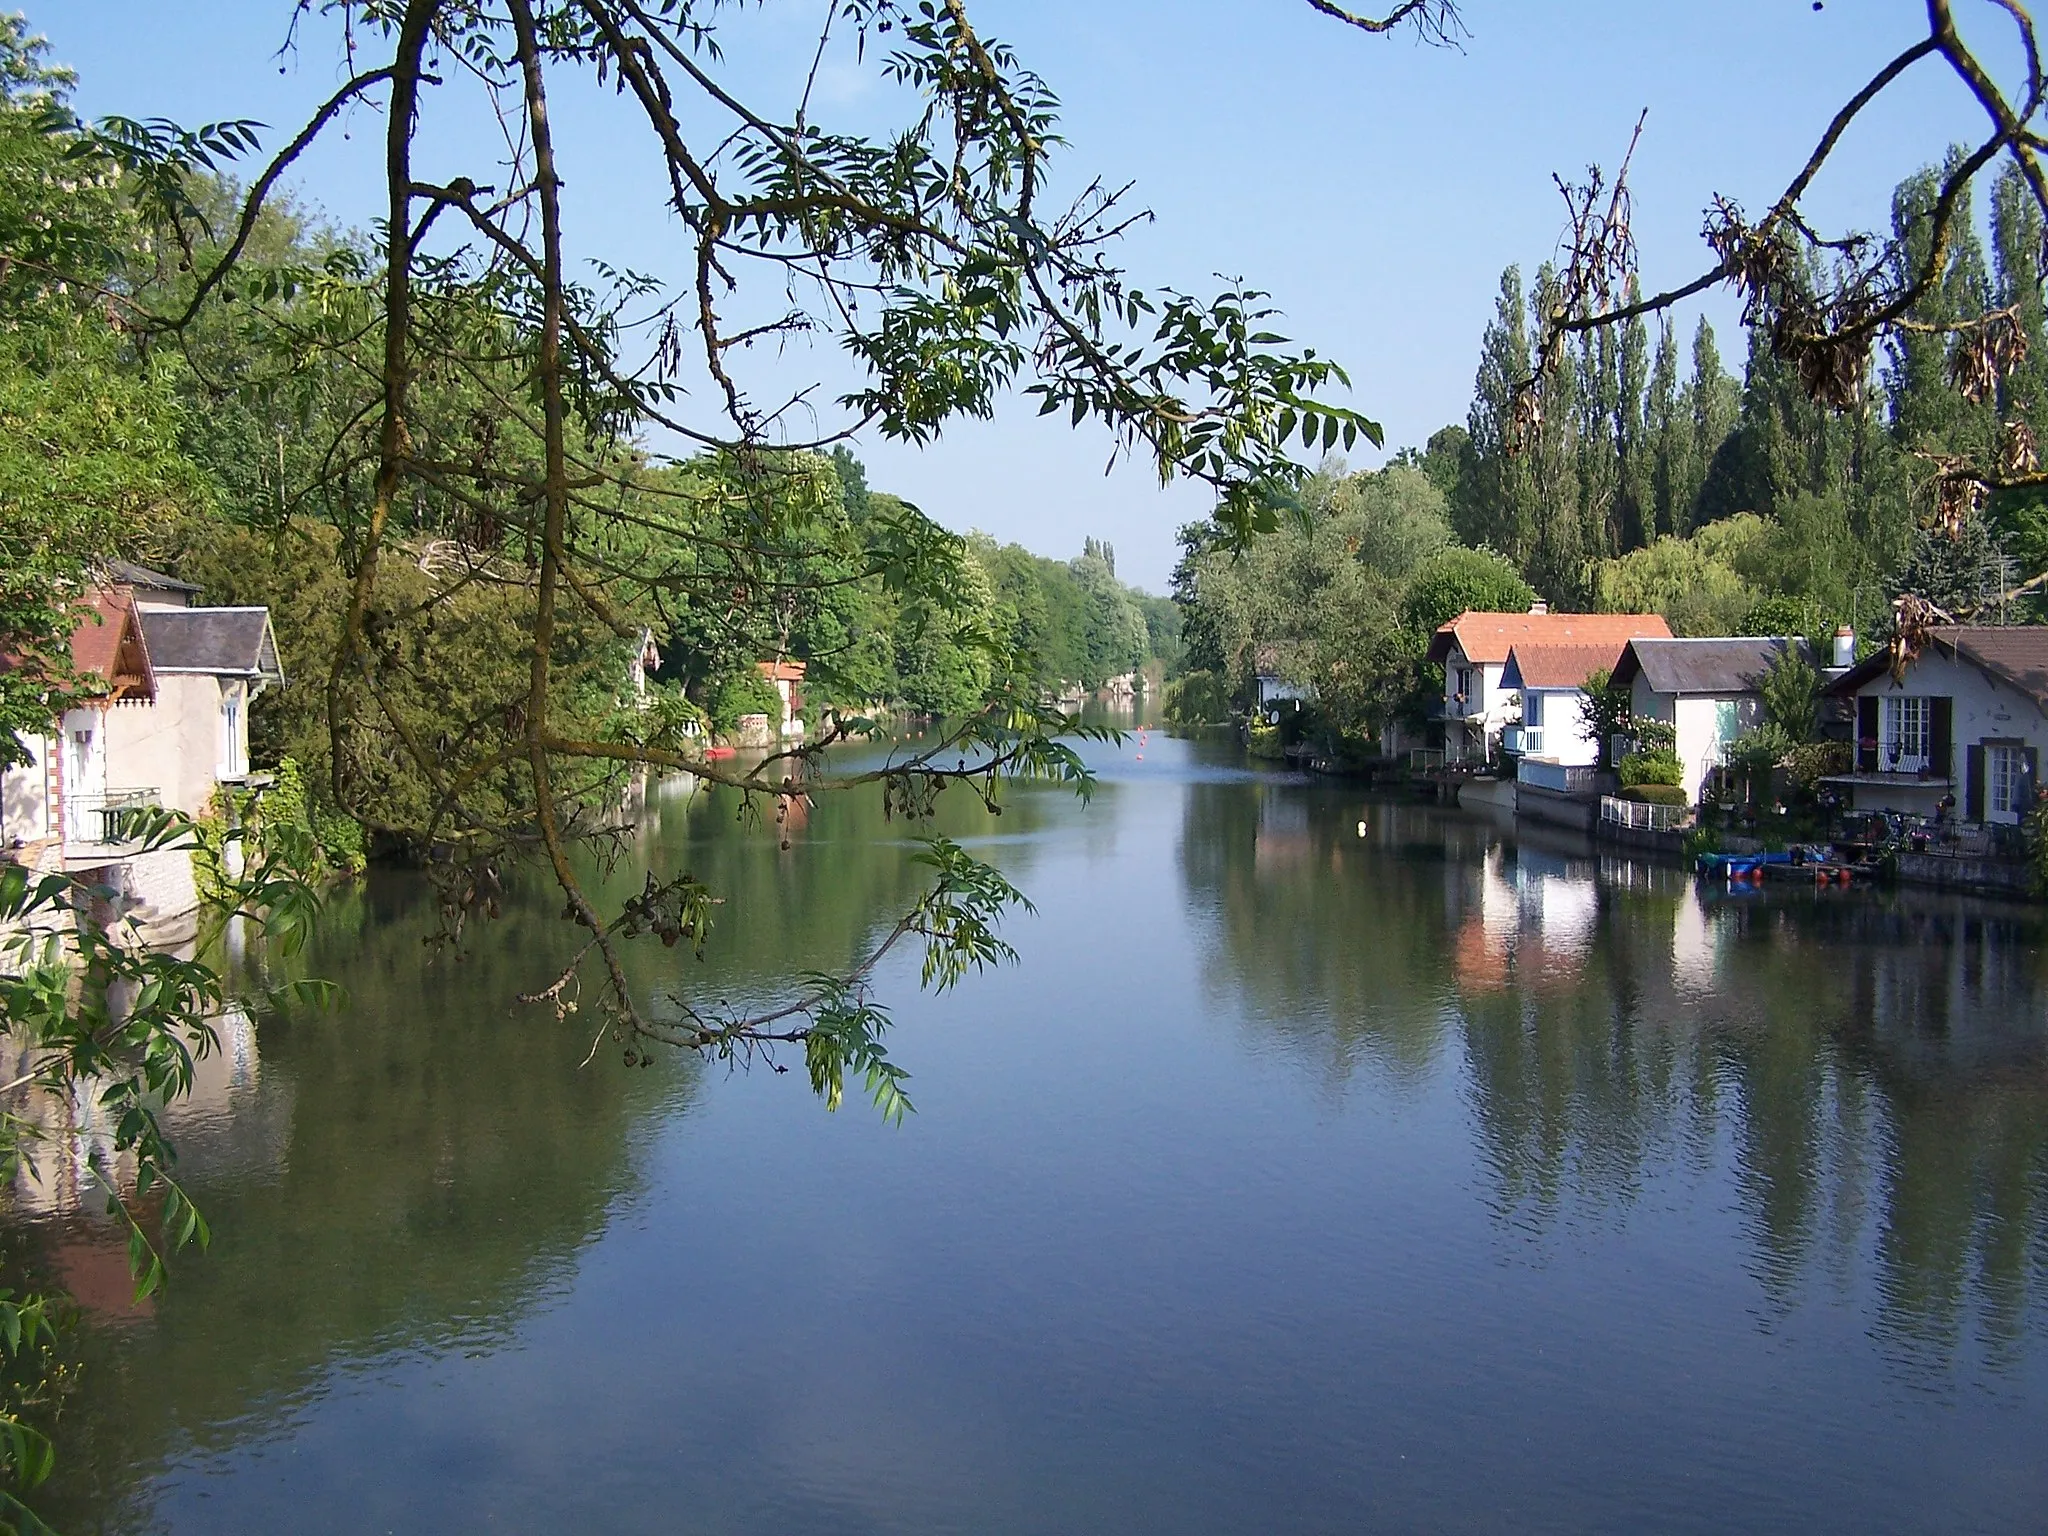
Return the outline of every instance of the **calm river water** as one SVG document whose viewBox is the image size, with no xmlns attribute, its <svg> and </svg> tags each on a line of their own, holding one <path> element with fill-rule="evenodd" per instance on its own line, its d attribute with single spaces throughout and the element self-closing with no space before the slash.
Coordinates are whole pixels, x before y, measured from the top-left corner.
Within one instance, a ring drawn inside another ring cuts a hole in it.
<svg viewBox="0 0 2048 1536">
<path fill-rule="evenodd" d="M 2048 955 L 2040 913 L 1927 894 L 1702 893 L 1674 870 L 1591 855 L 1584 843 L 1243 767 L 1230 747 L 1158 737 L 1091 751 L 1105 779 L 1093 802 L 1023 790 L 998 822 L 957 795 L 939 824 L 1000 863 L 1040 909 L 1009 926 L 1023 963 L 924 999 L 908 955 L 884 977 L 919 1113 L 892 1129 L 856 1100 L 829 1116 L 793 1073 L 582 1059 L 590 1027 L 513 1005 L 568 941 L 545 898 L 474 934 L 463 957 L 430 954 L 427 894 L 408 878 L 382 877 L 338 902 L 316 968 L 348 985 L 351 1011 L 242 1029 L 179 1127 L 189 1181 L 219 1236 L 149 1312 L 128 1311 L 107 1230 L 75 1212 L 15 1233 L 92 1303 L 86 1361 L 47 1510 L 65 1531 L 768 1533 L 2048 1530 Z M 730 897 L 706 965 L 654 947 L 637 959 L 650 992 L 681 972 L 733 999 L 772 997 L 779 972 L 843 964 L 920 886 L 903 825 L 881 819 L 878 794 L 817 808 L 786 851 L 720 796 L 658 800 L 637 857 L 706 876 Z"/>
</svg>

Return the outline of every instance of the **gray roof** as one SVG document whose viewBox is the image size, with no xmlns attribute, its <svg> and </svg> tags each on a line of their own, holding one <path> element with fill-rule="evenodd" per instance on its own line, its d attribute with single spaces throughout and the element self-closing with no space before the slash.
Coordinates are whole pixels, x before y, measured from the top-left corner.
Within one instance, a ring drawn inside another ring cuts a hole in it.
<svg viewBox="0 0 2048 1536">
<path fill-rule="evenodd" d="M 106 561 L 107 576 L 114 582 L 134 586 L 198 594 L 202 589 L 196 585 L 140 565 L 119 559 Z"/>
<path fill-rule="evenodd" d="M 2015 625 L 2011 626 L 1946 626 L 1929 630 L 1920 655 L 1943 654 L 1968 661 L 1984 672 L 2011 685 L 2043 704 L 2048 706 L 2048 626 Z M 1849 695 L 1890 670 L 1892 656 L 1886 647 L 1828 685 L 1830 694 Z"/>
<path fill-rule="evenodd" d="M 1630 642 L 1614 672 L 1615 686 L 1628 686 L 1639 673 L 1654 692 L 1673 695 L 1729 694 L 1755 691 L 1773 663 L 1791 647 L 1803 643 L 1796 637 L 1716 637 L 1691 639 L 1637 639 Z"/>
<path fill-rule="evenodd" d="M 192 672 L 228 676 L 262 677 L 280 684 L 284 681 L 267 607 L 226 607 L 220 608 L 150 609 L 138 610 L 152 666 L 157 672 Z"/>
</svg>

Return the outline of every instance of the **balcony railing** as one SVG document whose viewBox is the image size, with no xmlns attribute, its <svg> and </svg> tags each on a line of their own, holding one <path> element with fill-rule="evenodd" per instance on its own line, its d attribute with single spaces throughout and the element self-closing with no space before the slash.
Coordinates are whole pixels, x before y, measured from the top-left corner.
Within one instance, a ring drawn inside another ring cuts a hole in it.
<svg viewBox="0 0 2048 1536">
<path fill-rule="evenodd" d="M 160 791 L 154 787 L 117 789 L 95 794 L 75 794 L 67 798 L 66 806 L 71 842 L 94 846 L 110 846 L 139 840 L 143 834 L 143 812 L 161 807 Z"/>
<path fill-rule="evenodd" d="M 1583 795 L 1592 793 L 1598 786 L 1598 771 L 1590 766 L 1570 766 L 1525 756 L 1520 761 L 1516 775 L 1520 782 L 1562 794 Z"/>
<path fill-rule="evenodd" d="M 1668 831 L 1682 827 L 1690 813 L 1689 807 L 1633 801 L 1614 796 L 1602 796 L 1600 806 L 1601 822 L 1633 830 Z"/>
</svg>

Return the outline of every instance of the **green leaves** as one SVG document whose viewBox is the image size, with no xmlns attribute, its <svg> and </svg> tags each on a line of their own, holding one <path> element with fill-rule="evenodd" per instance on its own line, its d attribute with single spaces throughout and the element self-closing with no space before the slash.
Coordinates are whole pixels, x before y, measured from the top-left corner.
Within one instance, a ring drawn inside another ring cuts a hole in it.
<svg viewBox="0 0 2048 1536">
<path fill-rule="evenodd" d="M 955 985 L 970 971 L 1017 959 L 1016 950 L 994 934 L 995 925 L 1006 908 L 1017 906 L 1028 912 L 1036 911 L 1028 899 L 991 866 L 974 859 L 950 839 L 938 838 L 928 841 L 915 861 L 937 872 L 936 884 L 910 919 L 913 929 L 926 938 L 921 980 L 925 986 L 942 992 Z"/>
<path fill-rule="evenodd" d="M 902 1088 L 910 1075 L 890 1059 L 880 1038 L 891 1023 L 886 1013 L 840 979 L 816 974 L 811 979 L 821 994 L 812 1014 L 812 1023 L 803 1041 L 806 1065 L 813 1091 L 824 1099 L 828 1112 L 836 1111 L 841 1102 L 846 1074 L 856 1072 L 885 1123 L 897 1124 L 915 1108 Z"/>
</svg>

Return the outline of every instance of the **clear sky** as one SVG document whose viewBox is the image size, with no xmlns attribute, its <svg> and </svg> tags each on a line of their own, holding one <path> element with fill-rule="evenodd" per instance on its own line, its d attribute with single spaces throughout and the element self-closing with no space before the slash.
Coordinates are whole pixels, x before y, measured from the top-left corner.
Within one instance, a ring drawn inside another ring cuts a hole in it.
<svg viewBox="0 0 2048 1536">
<path fill-rule="evenodd" d="M 1563 209 L 1550 175 L 1617 161 L 1639 112 L 1650 109 L 1632 180 L 1645 279 L 1653 287 L 1692 276 L 1710 261 L 1698 237 L 1702 212 L 1717 191 L 1761 212 L 1796 170 L 1834 110 L 1924 25 L 1915 0 L 1465 0 L 1471 32 L 1461 52 L 1361 34 L 1313 14 L 1302 0 L 976 0 L 970 10 L 985 33 L 1012 43 L 1063 99 L 1066 181 L 1129 180 L 1158 219 L 1126 241 L 1125 260 L 1144 284 L 1206 291 L 1224 273 L 1272 292 L 1290 333 L 1348 366 L 1356 405 L 1384 423 L 1390 450 L 1465 417 L 1480 338 L 1507 262 L 1533 266 L 1555 252 Z M 1161 489 L 1143 462 L 1103 472 L 1110 445 L 1100 431 L 1038 419 L 1021 399 L 989 423 L 965 423 L 932 449 L 859 441 L 874 486 L 909 497 L 942 522 L 1066 557 L 1091 535 L 1113 542 L 1124 578 L 1163 591 L 1178 525 L 1207 509 L 1194 488 Z M 297 52 L 279 59 L 291 0 L 20 0 L 59 58 L 81 71 L 80 110 L 179 120 L 260 119 L 273 146 L 341 79 L 329 29 L 309 26 Z M 565 173 L 583 253 L 650 270 L 671 265 L 673 228 L 648 160 L 632 155 L 623 111 L 596 92 L 564 106 Z M 1814 210 L 1839 224 L 1883 228 L 1893 183 L 1982 120 L 1938 64 L 1926 64 L 1858 130 L 1816 192 Z M 763 13 L 735 12 L 728 24 L 730 66 L 765 102 L 791 102 L 828 0 L 769 0 Z M 306 161 L 300 193 L 338 224 L 365 226 L 380 209 L 381 123 L 359 114 L 350 133 Z M 883 129 L 902 103 L 847 57 L 825 73 L 823 102 L 840 126 Z M 458 128 L 435 146 L 435 175 L 477 174 L 486 139 Z M 1989 0 L 1964 0 L 1963 23 L 2002 46 Z M 844 382 L 836 360 L 795 359 L 767 365 Z M 1705 311 L 1727 332 L 1733 311 L 1722 296 Z M 1739 340 L 1724 333 L 1723 355 L 1739 362 Z"/>
</svg>

